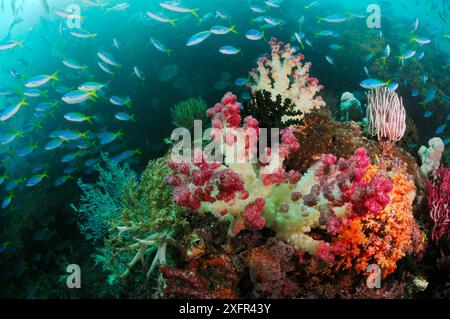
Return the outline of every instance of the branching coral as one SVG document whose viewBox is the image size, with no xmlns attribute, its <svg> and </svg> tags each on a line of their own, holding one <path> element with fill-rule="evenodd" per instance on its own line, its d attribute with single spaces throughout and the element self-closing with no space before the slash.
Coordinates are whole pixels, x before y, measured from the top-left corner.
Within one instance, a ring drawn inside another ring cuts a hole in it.
<svg viewBox="0 0 450 319">
<path fill-rule="evenodd" d="M 135 182 L 136 178 L 135 173 L 126 166 L 121 166 L 117 163 L 110 160 L 104 153 L 102 156 L 106 167 L 97 166 L 97 170 L 99 174 L 98 180 L 96 184 L 85 184 L 80 180 L 78 183 L 83 192 L 79 207 L 71 206 L 76 211 L 80 218 L 79 226 L 81 231 L 87 239 L 96 241 L 101 240 L 107 235 L 110 224 L 119 218 L 124 205 L 123 197 L 126 187 L 131 183 Z"/>
<path fill-rule="evenodd" d="M 320 96 L 316 96 L 323 88 L 318 82 L 316 78 L 310 77 L 309 72 L 312 63 L 301 64 L 305 57 L 301 54 L 296 54 L 296 50 L 289 45 L 285 45 L 281 42 L 277 42 L 273 37 L 269 42 L 272 50 L 271 54 L 259 59 L 257 68 L 250 73 L 255 82 L 251 86 L 252 92 L 263 91 L 271 92 L 271 99 L 275 102 L 279 95 L 284 102 L 288 98 L 291 102 L 293 107 L 292 111 L 296 112 L 296 115 L 285 115 L 282 121 L 295 120 L 301 119 L 303 115 L 314 109 L 326 105 Z"/>
<path fill-rule="evenodd" d="M 278 95 L 275 100 L 273 100 L 270 92 L 264 91 L 256 91 L 252 96 L 252 100 L 246 103 L 242 111 L 243 116 L 251 116 L 258 120 L 260 127 L 267 128 L 284 128 L 288 126 L 301 124 L 301 121 L 297 118 L 301 118 L 301 113 L 293 110 L 292 102 L 288 99 L 282 99 L 281 95 Z M 283 117 L 288 115 L 291 119 L 286 121 L 282 121 Z"/>
<path fill-rule="evenodd" d="M 207 107 L 206 102 L 199 98 L 197 99 L 189 99 L 181 102 L 172 107 L 171 110 L 172 123 L 177 127 L 183 127 L 189 129 L 194 126 L 194 120 L 202 120 L 202 121 L 206 119 L 206 111 Z"/>
<path fill-rule="evenodd" d="M 450 226 L 450 169 L 441 166 L 436 172 L 433 180 L 429 182 L 427 189 L 428 204 L 430 211 L 430 216 L 433 221 L 432 239 L 437 243 L 448 233 Z"/>
<path fill-rule="evenodd" d="M 164 178 L 168 173 L 168 169 L 164 159 L 151 161 L 138 183 L 133 173 L 113 162 L 107 160 L 107 166 L 99 169 L 100 173 L 99 186 L 95 187 L 82 184 L 86 194 L 78 211 L 89 213 L 90 226 L 83 226 L 91 235 L 93 220 L 103 226 L 101 234 L 104 243 L 95 256 L 96 262 L 101 264 L 109 274 L 108 280 L 110 284 L 116 283 L 119 279 L 127 276 L 136 264 L 141 263 L 143 267 L 136 271 L 141 281 L 150 277 L 158 265 L 167 263 L 167 249 L 174 231 L 179 226 L 185 221 L 178 214 L 180 209 L 171 202 L 171 189 L 164 183 Z M 99 230 L 95 234 L 99 239 Z"/>
</svg>

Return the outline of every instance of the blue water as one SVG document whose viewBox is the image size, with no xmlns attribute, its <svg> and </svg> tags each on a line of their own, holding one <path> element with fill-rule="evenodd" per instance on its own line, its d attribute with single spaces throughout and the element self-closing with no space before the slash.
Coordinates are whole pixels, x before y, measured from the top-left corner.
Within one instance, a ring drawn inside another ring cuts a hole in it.
<svg viewBox="0 0 450 319">
<path fill-rule="evenodd" d="M 32 230 L 40 229 L 35 225 L 43 220 L 41 228 L 48 229 L 52 223 L 58 223 L 58 238 L 53 244 L 69 249 L 66 243 L 79 235 L 73 230 L 74 220 L 68 205 L 79 197 L 76 179 L 95 180 L 93 166 L 104 152 L 116 157 L 128 149 L 141 151 L 125 161 L 137 171 L 142 171 L 149 159 L 163 155 L 166 150 L 164 140 L 172 130 L 170 108 L 177 102 L 194 97 L 201 97 L 212 107 L 228 90 L 240 95 L 242 101 L 249 97 L 245 82 L 258 57 L 269 51 L 267 40 L 273 37 L 300 47 L 294 33 L 302 33 L 303 46 L 300 50 L 313 65 L 311 72 L 336 100 L 345 91 L 353 92 L 364 102 L 364 91 L 359 82 L 370 77 L 399 83 L 397 91 L 403 98 L 408 115 L 416 124 L 422 144 L 435 135 L 448 139 L 449 90 L 450 46 L 449 3 L 443 0 L 353 1 L 314 1 L 293 0 L 271 1 L 272 7 L 261 1 L 230 0 L 202 1 L 182 0 L 184 7 L 195 9 L 201 21 L 190 13 L 178 13 L 162 8 L 157 1 L 132 0 L 128 1 L 98 0 L 0 0 L 0 46 L 21 41 L 21 45 L 0 51 L 0 90 L 11 90 L 11 94 L 0 94 L 0 113 L 17 104 L 24 98 L 29 81 L 36 76 L 58 74 L 40 87 L 42 96 L 25 98 L 26 104 L 8 119 L 0 123 L 0 134 L 5 144 L 0 146 L 1 167 L 0 174 L 8 178 L 0 187 L 0 199 L 7 207 L 0 212 L 3 231 L 7 225 L 18 224 L 13 217 L 26 208 L 34 213 L 20 222 L 20 232 L 28 234 L 27 222 L 33 225 Z M 61 97 L 86 82 L 97 82 L 107 85 L 98 92 L 99 97 L 79 104 L 66 104 Z M 237 32 L 220 35 L 213 34 L 196 46 L 186 46 L 188 39 L 196 33 L 209 30 L 216 25 L 235 27 Z M 12 254 L 5 278 L 21 278 L 30 261 Z M 55 150 L 46 150 L 45 146 L 53 139 L 60 139 L 58 132 L 65 130 L 86 134 L 87 139 L 67 140 Z M 381 27 L 374 29 L 367 28 L 368 4 L 378 4 L 381 10 Z M 109 75 L 99 67 L 99 51 L 110 53 L 120 66 L 116 67 L 103 63 L 115 73 Z M 80 9 L 81 20 L 59 16 L 56 10 L 65 11 L 71 4 Z M 338 15 L 348 17 L 353 14 L 353 18 L 341 23 L 317 22 L 317 18 Z M 132 107 L 114 105 L 109 101 L 112 95 L 130 99 Z M 146 12 L 161 13 L 168 19 L 174 19 L 175 26 L 150 18 Z M 92 119 L 82 122 L 69 121 L 64 116 L 74 111 Z M 251 29 L 259 29 L 265 38 L 253 42 L 244 35 Z M 107 132 L 119 135 L 119 131 L 124 133 L 105 146 L 98 137 Z M 92 36 L 85 38 L 74 37 L 73 22 Z M 416 56 L 399 63 L 397 57 L 408 50 L 416 50 Z M 151 37 L 165 45 L 171 54 L 159 51 L 151 42 Z M 119 121 L 115 115 L 121 111 L 134 117 L 135 121 Z M 240 52 L 232 55 L 221 54 L 220 47 L 232 46 Z M 319 37 L 314 34 L 330 29 L 339 35 L 334 37 Z M 62 63 L 69 60 L 77 62 L 84 70 L 74 70 Z M 384 67 L 379 64 L 389 43 L 391 52 Z M 412 40 L 413 36 L 428 38 L 432 43 L 422 45 Z M 109 10 L 122 2 L 130 6 L 122 11 Z M 10 191 L 6 189 L 7 182 L 19 181 L 18 186 Z M 43 252 L 41 257 L 51 263 L 53 255 Z M 6 232 L 0 233 L 0 243 L 8 241 Z M 249 7 L 264 8 L 264 13 L 253 12 Z M 102 7 L 89 6 L 90 3 L 104 3 Z M 419 21 L 417 30 L 413 32 L 415 21 Z M 278 21 L 275 27 L 266 21 Z M 14 135 L 14 140 L 8 144 L 10 134 Z M 139 68 L 140 76 L 136 74 L 135 67 Z M 34 242 L 43 240 L 35 237 Z"/>
</svg>

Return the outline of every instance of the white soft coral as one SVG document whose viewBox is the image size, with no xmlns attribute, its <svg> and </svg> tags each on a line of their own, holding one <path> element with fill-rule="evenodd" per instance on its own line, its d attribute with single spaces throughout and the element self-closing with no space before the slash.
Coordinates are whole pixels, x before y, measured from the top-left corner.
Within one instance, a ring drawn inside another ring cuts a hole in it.
<svg viewBox="0 0 450 319">
<path fill-rule="evenodd" d="M 302 119 L 303 115 L 312 111 L 312 110 L 326 105 L 320 96 L 316 96 L 324 87 L 318 83 L 317 78 L 312 78 L 308 75 L 312 63 L 307 63 L 301 64 L 305 57 L 301 54 L 297 54 L 295 49 L 291 48 L 289 44 L 285 45 L 281 42 L 277 42 L 273 37 L 270 42 L 272 50 L 271 55 L 267 55 L 258 61 L 258 67 L 251 72 L 251 75 L 255 81 L 251 87 L 253 92 L 258 91 L 266 91 L 271 93 L 272 100 L 276 101 L 277 96 L 280 95 L 283 101 L 287 99 L 291 100 L 293 107 L 291 111 L 295 111 L 298 115 L 283 116 L 283 122 L 290 120 Z"/>
</svg>

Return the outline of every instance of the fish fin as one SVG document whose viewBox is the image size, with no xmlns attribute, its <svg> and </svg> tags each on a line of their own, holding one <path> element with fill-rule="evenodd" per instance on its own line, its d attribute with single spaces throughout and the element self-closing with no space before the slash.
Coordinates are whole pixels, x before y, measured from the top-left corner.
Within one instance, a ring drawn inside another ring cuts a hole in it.
<svg viewBox="0 0 450 319">
<path fill-rule="evenodd" d="M 88 97 L 90 100 L 94 100 L 100 97 L 98 96 L 96 91 L 91 91 L 88 95 L 90 96 Z"/>
<path fill-rule="evenodd" d="M 170 18 L 168 21 L 172 26 L 176 28 L 175 20 L 176 21 L 179 19 L 174 19 L 170 20 Z"/>
<path fill-rule="evenodd" d="M 82 137 L 87 138 L 87 136 L 90 132 L 90 130 L 88 130 L 80 134 L 81 136 Z"/>
<path fill-rule="evenodd" d="M 229 31 L 233 33 L 237 33 L 236 34 L 238 33 L 235 28 L 236 28 L 236 25 L 233 25 L 230 29 L 229 27 Z"/>
<path fill-rule="evenodd" d="M 130 98 L 127 98 L 127 100 L 125 104 L 128 108 L 132 108 L 132 102 Z"/>
<path fill-rule="evenodd" d="M 321 23 L 323 18 L 322 17 L 318 17 L 317 20 L 317 24 L 320 24 Z"/>
<path fill-rule="evenodd" d="M 190 10 L 190 13 L 194 15 L 197 19 L 200 19 L 199 15 L 197 13 L 198 10 L 199 12 L 200 8 L 197 8 L 195 9 Z"/>
<path fill-rule="evenodd" d="M 135 123 L 136 122 L 135 118 L 135 114 L 134 114 L 130 116 L 130 120 Z"/>
<path fill-rule="evenodd" d="M 50 76 L 50 78 L 56 81 L 60 81 L 60 80 L 57 76 L 57 75 L 59 72 L 59 70 L 57 71 Z"/>
</svg>

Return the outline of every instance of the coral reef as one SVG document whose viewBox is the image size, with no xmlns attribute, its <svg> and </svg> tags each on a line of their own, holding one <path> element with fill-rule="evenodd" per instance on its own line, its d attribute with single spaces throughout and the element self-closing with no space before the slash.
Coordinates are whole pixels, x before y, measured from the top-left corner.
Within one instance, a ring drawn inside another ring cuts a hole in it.
<svg viewBox="0 0 450 319">
<path fill-rule="evenodd" d="M 294 111 L 290 99 L 283 99 L 279 94 L 274 101 L 270 92 L 262 90 L 254 92 L 251 101 L 246 102 L 242 111 L 242 116 L 251 116 L 258 120 L 259 126 L 263 128 L 285 128 L 292 125 L 298 125 L 302 122 L 298 119 L 302 116 L 299 111 Z M 291 119 L 283 121 L 284 116 L 287 116 Z"/>
<path fill-rule="evenodd" d="M 225 218 L 231 222 L 229 231 L 229 235 L 238 233 L 245 228 L 251 228 L 261 229 L 264 225 L 264 219 L 261 215 L 262 211 L 266 206 L 267 197 L 271 196 L 280 183 L 284 183 L 288 189 L 290 183 L 294 183 L 297 177 L 295 174 L 286 174 L 282 166 L 283 160 L 298 146 L 290 129 L 285 129 L 281 134 L 281 142 L 278 153 L 270 154 L 270 149 L 267 150 L 271 161 L 257 172 L 249 158 L 256 154 L 255 141 L 248 141 L 245 130 L 250 129 L 258 133 L 258 123 L 253 117 L 246 117 L 241 130 L 240 104 L 236 102 L 236 97 L 230 93 L 223 96 L 223 100 L 207 111 L 212 120 L 213 138 L 225 149 L 224 155 L 234 154 L 237 158 L 226 158 L 224 162 L 230 162 L 228 167 L 218 162 L 209 162 L 204 153 L 198 150 L 194 151 L 193 158 L 186 161 L 176 162 L 170 157 L 167 164 L 174 172 L 167 177 L 167 182 L 174 187 L 174 202 L 191 210 L 199 210 L 203 212 L 213 212 L 217 217 Z M 245 147 L 239 148 L 235 154 L 234 149 L 238 141 L 245 141 Z M 272 207 L 271 210 L 276 211 L 277 207 Z"/>
<path fill-rule="evenodd" d="M 98 241 L 103 239 L 106 235 L 110 227 L 110 223 L 116 220 L 120 215 L 121 211 L 124 207 L 123 197 L 127 186 L 136 180 L 136 174 L 126 166 L 122 167 L 117 163 L 109 159 L 106 154 L 102 154 L 102 158 L 105 165 L 104 167 L 97 165 L 98 177 L 96 184 L 85 184 L 79 179 L 78 184 L 84 194 L 80 199 L 80 203 L 79 207 L 71 206 L 79 216 L 79 222 L 80 230 L 88 240 Z"/>
<path fill-rule="evenodd" d="M 194 126 L 194 121 L 197 120 L 204 121 L 206 118 L 206 112 L 207 106 L 205 102 L 200 97 L 195 99 L 190 99 L 180 102 L 171 108 L 170 113 L 171 111 L 172 123 L 177 127 L 183 127 L 189 129 Z"/>
<path fill-rule="evenodd" d="M 114 286 L 129 281 L 128 277 L 132 273 L 134 284 L 142 285 L 153 277 L 154 271 L 159 264 L 165 264 L 170 262 L 168 255 L 169 247 L 173 241 L 172 237 L 175 230 L 183 227 L 184 221 L 183 217 L 179 215 L 180 211 L 171 201 L 172 194 L 169 187 L 165 184 L 164 179 L 169 172 L 164 159 L 160 159 L 149 162 L 147 169 L 143 173 L 139 182 L 135 179 L 115 186 L 123 187 L 120 193 L 122 204 L 114 219 L 110 219 L 108 231 L 105 237 L 103 247 L 99 248 L 95 256 L 96 262 L 102 266 L 105 272 L 109 273 L 108 280 L 109 284 Z M 115 173 L 124 169 L 120 167 L 113 167 Z M 93 214 L 102 212 L 91 210 Z M 135 267 L 138 263 L 142 267 Z"/>
<path fill-rule="evenodd" d="M 282 119 L 283 121 L 300 119 L 305 114 L 316 108 L 326 105 L 320 96 L 316 96 L 323 88 L 315 77 L 310 77 L 309 72 L 312 63 L 301 64 L 305 57 L 301 53 L 296 54 L 296 50 L 289 45 L 281 42 L 277 42 L 275 38 L 270 39 L 271 54 L 259 59 L 257 68 L 253 70 L 250 74 L 254 81 L 251 85 L 252 92 L 263 91 L 271 92 L 272 101 L 276 101 L 277 97 L 280 95 L 283 101 L 288 99 L 292 102 L 293 109 L 297 114 L 292 116 L 287 114 Z"/>
<path fill-rule="evenodd" d="M 95 258 L 109 275 L 108 279 L 112 286 L 121 286 L 120 295 L 129 297 L 144 296 L 175 298 L 406 298 L 426 295 L 436 285 L 443 286 L 441 296 L 448 296 L 448 290 L 440 279 L 450 264 L 448 245 L 449 211 L 448 203 L 449 169 L 440 167 L 430 182 L 410 154 L 399 146 L 406 129 L 406 114 L 401 98 L 394 92 L 381 87 L 368 93 L 368 130 L 377 140 L 370 139 L 357 121 L 362 114 L 361 106 L 347 93 L 343 101 L 344 122 L 333 120 L 321 97 L 317 95 L 322 89 L 317 80 L 309 76 L 310 63 L 302 64 L 304 58 L 289 46 L 272 39 L 270 43 L 273 52 L 258 61 L 258 68 L 252 71 L 252 99 L 243 107 L 232 93 L 225 94 L 219 103 L 204 111 L 211 123 L 211 143 L 197 146 L 186 156 L 176 156 L 171 152 L 164 158 L 151 161 L 139 180 L 132 176 L 126 184 L 128 173 L 121 166 L 109 167 L 119 178 L 114 193 L 101 190 L 83 201 L 91 216 L 96 214 L 96 207 L 87 204 L 106 195 L 121 203 L 113 206 L 115 213 L 98 212 L 102 225 L 104 243 Z M 263 128 L 278 128 L 279 143 L 260 141 L 265 136 Z M 373 290 L 370 286 L 379 269 L 381 288 Z M 423 264 L 438 263 L 439 274 Z M 428 233 L 433 240 L 427 241 Z"/>
<path fill-rule="evenodd" d="M 433 180 L 429 182 L 427 190 L 428 190 L 427 195 L 430 216 L 433 222 L 432 237 L 437 244 L 442 239 L 448 242 L 449 238 L 448 233 L 450 226 L 450 169 L 441 166 L 436 172 Z"/>
<path fill-rule="evenodd" d="M 295 258 L 295 250 L 290 246 L 283 242 L 272 237 L 268 239 L 265 244 L 245 251 L 236 256 L 234 263 L 239 266 L 241 271 L 247 270 L 249 274 L 250 278 L 254 285 L 251 295 L 254 298 L 294 298 L 298 296 L 299 287 L 295 279 L 296 265 Z"/>
<path fill-rule="evenodd" d="M 367 94 L 368 102 L 367 110 L 368 128 L 369 133 L 373 136 L 377 136 L 378 140 L 387 144 L 387 147 L 392 147 L 392 144 L 400 140 L 406 132 L 406 111 L 403 105 L 402 98 L 398 96 L 396 92 L 385 87 L 377 87 L 376 89 L 372 90 Z"/>
<path fill-rule="evenodd" d="M 440 164 L 441 158 L 445 148 L 444 144 L 441 138 L 436 137 L 428 140 L 428 148 L 425 146 L 421 146 L 419 149 L 418 154 L 421 160 L 422 164 L 420 168 L 423 173 L 428 176 L 429 175 L 434 176 L 434 175 Z"/>
<path fill-rule="evenodd" d="M 395 270 L 397 262 L 408 253 L 415 251 L 419 253 L 424 241 L 424 235 L 419 235 L 418 242 L 413 244 L 413 233 L 419 229 L 414 219 L 412 205 L 415 195 L 415 187 L 413 181 L 408 177 L 405 167 L 394 162 L 384 161 L 367 168 L 365 178 L 378 175 L 382 172 L 389 172 L 389 178 L 392 182 L 392 189 L 389 193 L 390 201 L 381 212 L 369 214 L 363 218 L 354 220 L 343 226 L 338 232 L 339 234 L 333 244 L 338 246 L 343 251 L 336 266 L 346 268 L 350 267 L 360 271 L 365 272 L 369 264 L 376 264 L 380 266 L 382 275 L 386 276 Z"/>
<path fill-rule="evenodd" d="M 340 108 L 340 121 L 361 121 L 363 118 L 363 110 L 361 104 L 359 100 L 355 98 L 353 94 L 349 92 L 344 92 L 341 97 Z"/>
<path fill-rule="evenodd" d="M 383 211 L 389 218 L 391 207 L 385 211 L 386 206 L 397 204 L 397 198 L 390 196 L 393 188 L 393 180 L 407 180 L 405 169 L 397 174 L 383 176 L 388 168 L 377 170 L 370 166 L 370 159 L 364 149 L 358 149 L 348 160 L 343 158 L 337 159 L 333 154 L 324 155 L 302 176 L 293 171 L 286 173 L 282 166 L 276 166 L 267 175 L 267 166 L 260 166 L 258 171 L 251 162 L 229 163 L 228 167 L 216 162 L 208 163 L 202 153 L 198 153 L 196 165 L 186 161 L 177 163 L 169 158 L 168 164 L 174 173 L 168 176 L 167 180 L 174 188 L 174 202 L 189 209 L 204 213 L 212 212 L 216 217 L 230 221 L 229 235 L 234 236 L 244 229 L 261 229 L 265 227 L 275 230 L 277 238 L 287 241 L 295 248 L 314 255 L 330 263 L 334 263 L 336 255 L 345 255 L 344 248 L 350 256 L 355 253 L 350 245 L 338 242 L 332 243 L 314 238 L 310 233 L 314 229 L 326 229 L 330 236 L 335 236 L 341 229 L 357 227 L 362 232 L 362 221 L 367 215 L 381 218 Z M 396 261 L 406 253 L 412 232 L 409 227 L 413 227 L 412 204 L 415 194 L 412 180 L 407 186 L 398 186 L 393 193 L 404 206 L 399 208 L 398 220 L 388 227 L 394 227 L 399 220 L 406 229 L 399 230 L 399 244 L 391 249 L 399 249 L 394 254 L 392 263 L 381 259 L 377 260 L 386 274 L 395 269 Z M 222 144 L 232 148 L 236 140 L 226 128 L 238 128 L 241 122 L 240 109 L 236 103 L 236 97 L 229 93 L 224 96 L 221 102 L 207 112 L 212 118 L 215 138 L 219 136 Z M 291 130 L 286 130 L 281 143 L 279 157 L 283 159 L 289 156 L 290 151 L 299 148 Z M 244 126 L 258 127 L 254 119 L 247 117 L 244 121 Z M 349 238 L 374 245 L 362 235 L 358 237 L 349 236 Z M 368 263 L 360 262 L 353 266 L 357 270 L 365 269 Z M 253 150 L 248 142 L 241 155 L 244 156 Z M 372 238 L 379 227 L 369 228 L 368 232 Z M 381 248 L 382 253 L 390 254 L 385 248 Z M 343 231 L 344 239 L 347 233 Z M 346 266 L 351 264 L 348 260 Z"/>
</svg>

